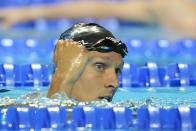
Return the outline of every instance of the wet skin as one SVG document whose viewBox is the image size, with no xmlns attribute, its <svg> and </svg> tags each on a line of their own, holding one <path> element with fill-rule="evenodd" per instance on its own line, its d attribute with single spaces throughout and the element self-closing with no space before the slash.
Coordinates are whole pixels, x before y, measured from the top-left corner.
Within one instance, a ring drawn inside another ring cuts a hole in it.
<svg viewBox="0 0 196 131">
<path fill-rule="evenodd" d="M 81 76 L 76 82 L 72 88 L 71 93 L 71 97 L 81 101 L 87 101 L 96 100 L 104 98 L 111 100 L 115 92 L 119 85 L 118 80 L 118 75 L 119 75 L 123 65 L 123 62 L 120 54 L 114 52 L 106 53 L 102 53 L 94 51 L 90 52 L 89 53 L 89 60 L 84 71 Z"/>
<path fill-rule="evenodd" d="M 95 51 L 87 52 L 83 46 L 79 46 L 75 44 L 69 44 L 72 42 L 66 44 L 68 45 L 64 48 L 62 56 L 62 50 L 56 49 L 54 58 L 54 62 L 58 65 L 53 76 L 52 83 L 48 93 L 49 98 L 53 94 L 57 92 L 63 93 L 70 97 L 80 101 L 89 101 L 102 99 L 106 98 L 110 102 L 119 85 L 118 80 L 118 76 L 120 73 L 123 66 L 123 60 L 120 54 L 114 52 L 102 53 Z M 65 53 L 68 48 L 72 55 Z M 60 66 L 58 60 L 62 59 L 60 63 Z M 78 57 L 77 62 L 72 59 L 76 60 Z"/>
</svg>

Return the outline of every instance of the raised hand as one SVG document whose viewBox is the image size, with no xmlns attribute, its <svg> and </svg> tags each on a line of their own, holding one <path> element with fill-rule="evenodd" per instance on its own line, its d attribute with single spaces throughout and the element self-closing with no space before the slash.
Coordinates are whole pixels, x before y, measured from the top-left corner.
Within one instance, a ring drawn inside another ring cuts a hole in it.
<svg viewBox="0 0 196 131">
<path fill-rule="evenodd" d="M 81 45 L 71 40 L 59 40 L 56 45 L 54 53 L 54 58 L 53 58 L 55 66 L 55 70 L 52 81 L 51 86 L 49 90 L 48 95 L 49 97 L 56 92 L 63 93 L 68 96 L 70 95 L 71 87 L 72 89 L 73 84 L 77 81 L 84 70 L 87 63 L 88 57 L 88 52 L 83 45 Z"/>
</svg>

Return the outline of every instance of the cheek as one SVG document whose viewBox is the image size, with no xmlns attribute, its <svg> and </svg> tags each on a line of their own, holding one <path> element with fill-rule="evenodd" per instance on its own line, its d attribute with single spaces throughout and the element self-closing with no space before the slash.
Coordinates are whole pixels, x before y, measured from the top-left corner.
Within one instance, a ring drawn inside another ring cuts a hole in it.
<svg viewBox="0 0 196 131">
<path fill-rule="evenodd" d="M 76 99 L 81 100 L 95 100 L 99 95 L 99 94 L 104 86 L 103 81 L 102 82 L 103 77 L 99 74 L 96 73 L 91 69 L 87 70 L 85 70 L 78 81 L 76 83 L 73 88 L 72 92 L 72 96 Z"/>
<path fill-rule="evenodd" d="M 85 86 L 85 87 L 89 87 L 90 88 L 89 86 L 93 86 L 96 87 L 96 85 L 101 85 L 103 81 L 102 82 L 104 75 L 105 74 L 97 72 L 93 67 L 88 67 L 83 73 L 80 79 L 82 84 L 86 85 Z"/>
<path fill-rule="evenodd" d="M 104 78 L 100 75 L 91 70 L 90 70 L 85 73 L 84 74 L 81 78 L 81 83 L 84 89 L 88 90 L 88 92 L 94 92 L 98 91 L 98 88 L 99 90 L 102 85 L 103 87 L 103 83 L 102 78 Z"/>
</svg>

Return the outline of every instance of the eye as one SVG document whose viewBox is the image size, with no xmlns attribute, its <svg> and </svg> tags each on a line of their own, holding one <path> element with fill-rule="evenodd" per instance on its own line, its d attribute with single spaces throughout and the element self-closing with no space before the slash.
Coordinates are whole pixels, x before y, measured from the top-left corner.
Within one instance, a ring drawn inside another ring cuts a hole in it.
<svg viewBox="0 0 196 131">
<path fill-rule="evenodd" d="M 103 72 L 105 70 L 106 66 L 104 63 L 96 63 L 95 66 L 96 70 L 100 72 Z"/>
</svg>

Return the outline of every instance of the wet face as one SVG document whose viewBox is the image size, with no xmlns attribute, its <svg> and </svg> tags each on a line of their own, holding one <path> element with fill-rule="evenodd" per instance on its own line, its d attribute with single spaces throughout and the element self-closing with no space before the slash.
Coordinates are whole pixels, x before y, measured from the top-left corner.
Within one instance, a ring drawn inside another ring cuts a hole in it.
<svg viewBox="0 0 196 131">
<path fill-rule="evenodd" d="M 118 81 L 118 77 L 120 73 L 123 66 L 123 60 L 120 54 L 116 53 L 117 52 L 101 53 L 96 51 L 92 51 L 90 52 L 89 53 L 89 58 L 88 63 L 86 67 L 79 80 L 76 82 L 71 90 L 71 94 L 70 94 L 72 98 L 82 101 L 90 101 L 95 100 L 106 99 L 111 102 L 113 96 L 119 85 Z"/>
</svg>

